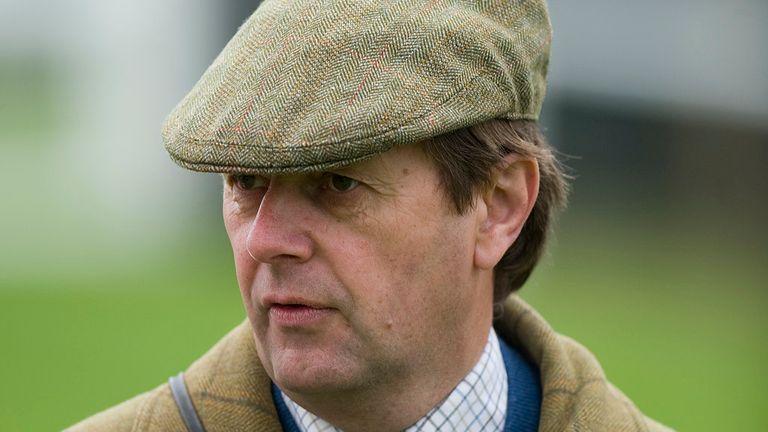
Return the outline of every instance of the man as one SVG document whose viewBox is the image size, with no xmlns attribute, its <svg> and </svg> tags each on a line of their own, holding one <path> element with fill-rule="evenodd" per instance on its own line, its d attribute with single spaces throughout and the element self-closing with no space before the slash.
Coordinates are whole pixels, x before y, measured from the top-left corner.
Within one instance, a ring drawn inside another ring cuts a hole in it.
<svg viewBox="0 0 768 432">
<path fill-rule="evenodd" d="M 630 401 L 608 383 L 594 358 L 578 344 L 554 333 L 539 315 L 512 293 L 523 285 L 539 259 L 552 215 L 564 203 L 566 186 L 554 155 L 535 125 L 544 95 L 551 32 L 544 2 L 370 1 L 264 1 L 168 119 L 162 135 L 171 157 L 184 168 L 224 174 L 223 220 L 233 248 L 237 277 L 248 319 L 187 370 L 160 387 L 76 425 L 72 430 L 420 431 L 425 430 L 528 431 L 635 431 L 666 430 L 640 413 Z"/>
</svg>

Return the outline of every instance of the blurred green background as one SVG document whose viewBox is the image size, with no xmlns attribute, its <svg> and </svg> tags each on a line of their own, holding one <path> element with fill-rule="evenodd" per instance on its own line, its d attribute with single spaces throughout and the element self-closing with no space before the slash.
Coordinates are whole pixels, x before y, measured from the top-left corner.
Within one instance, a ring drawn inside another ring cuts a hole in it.
<svg viewBox="0 0 768 432">
<path fill-rule="evenodd" d="M 768 431 L 768 289 L 768 200 L 768 54 L 760 44 L 768 38 L 768 5 L 758 0 L 622 4 L 592 0 L 575 2 L 550 1 L 555 32 L 550 89 L 542 122 L 574 176 L 570 208 L 561 218 L 548 255 L 522 293 L 559 331 L 577 339 L 597 354 L 609 377 L 647 414 L 682 431 Z M 174 166 L 163 152 L 158 133 L 162 118 L 193 84 L 256 3 L 252 2 L 200 0 L 59 3 L 50 1 L 0 0 L 0 163 L 0 384 L 0 431 L 59 430 L 95 412 L 155 386 L 186 367 L 243 318 L 229 247 L 220 219 L 220 180 L 217 176 L 188 173 Z"/>
</svg>

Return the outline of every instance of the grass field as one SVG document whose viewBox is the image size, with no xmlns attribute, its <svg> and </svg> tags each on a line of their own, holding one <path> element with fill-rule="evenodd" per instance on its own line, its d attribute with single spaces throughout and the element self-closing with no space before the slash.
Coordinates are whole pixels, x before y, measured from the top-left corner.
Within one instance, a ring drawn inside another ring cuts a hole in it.
<svg viewBox="0 0 768 432">
<path fill-rule="evenodd" d="M 768 398 L 768 319 L 764 272 L 758 264 L 733 256 L 725 262 L 720 254 L 710 260 L 707 247 L 687 246 L 694 251 L 647 248 L 641 232 L 635 239 L 622 235 L 620 243 L 604 226 L 598 239 L 590 228 L 566 230 L 523 294 L 557 329 L 587 345 L 601 361 L 610 379 L 629 395 L 644 412 L 682 431 L 768 431 L 768 416 L 765 409 Z M 225 240 L 205 244 L 204 252 L 171 259 L 135 271 L 101 272 L 89 279 L 49 280 L 44 273 L 21 280 L 4 280 L 0 295 L 0 337 L 3 347 L 0 381 L 4 391 L 0 393 L 0 431 L 58 430 L 90 414 L 160 384 L 205 352 L 218 338 L 244 318 Z"/>
</svg>

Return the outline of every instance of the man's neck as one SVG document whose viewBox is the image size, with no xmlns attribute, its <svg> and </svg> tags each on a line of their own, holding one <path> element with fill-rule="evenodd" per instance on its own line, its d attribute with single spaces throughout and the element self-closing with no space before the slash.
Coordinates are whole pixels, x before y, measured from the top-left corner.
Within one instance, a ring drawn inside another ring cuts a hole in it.
<svg viewBox="0 0 768 432">
<path fill-rule="evenodd" d="M 507 377 L 497 335 L 490 330 L 481 356 L 471 369 L 449 393 L 446 397 L 435 404 L 418 418 L 404 426 L 382 426 L 382 419 L 400 417 L 402 413 L 389 411 L 390 415 L 376 407 L 379 417 L 366 425 L 362 430 L 370 430 L 372 424 L 376 424 L 376 430 L 405 430 L 409 431 L 440 430 L 446 427 L 455 430 L 481 430 L 492 430 L 497 431 L 503 430 L 507 404 Z M 276 389 L 275 397 L 284 399 L 283 415 L 290 416 L 302 432 L 339 431 L 338 423 L 329 423 L 326 419 L 316 416 Z M 403 394 L 399 399 L 410 401 L 412 394 Z M 343 430 L 356 430 L 347 426 Z M 356 411 L 361 409 L 355 405 Z"/>
<path fill-rule="evenodd" d="M 320 394 L 304 395 L 286 392 L 291 399 L 306 409 L 346 432 L 366 431 L 371 430 L 371 425 L 376 425 L 376 430 L 385 431 L 402 431 L 416 422 L 447 397 L 459 382 L 465 377 L 478 361 L 485 347 L 490 326 L 489 322 L 483 336 L 471 338 L 468 344 L 454 342 L 445 361 L 425 363 L 425 367 L 418 369 L 411 375 L 387 382 L 382 382 L 359 391 L 341 391 L 335 394 L 324 393 Z"/>
</svg>

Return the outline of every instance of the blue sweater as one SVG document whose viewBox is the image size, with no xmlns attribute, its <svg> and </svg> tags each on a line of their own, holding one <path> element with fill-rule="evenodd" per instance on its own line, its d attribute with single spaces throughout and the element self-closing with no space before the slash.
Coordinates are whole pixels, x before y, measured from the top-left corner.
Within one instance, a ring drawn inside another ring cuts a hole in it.
<svg viewBox="0 0 768 432">
<path fill-rule="evenodd" d="M 539 373 L 523 356 L 500 338 L 500 347 L 507 374 L 508 384 L 508 403 L 504 431 L 509 432 L 536 432 L 538 428 L 541 400 L 541 387 Z M 288 408 L 285 403 L 279 389 L 272 383 L 272 395 L 282 427 L 285 432 L 300 432 Z"/>
</svg>

